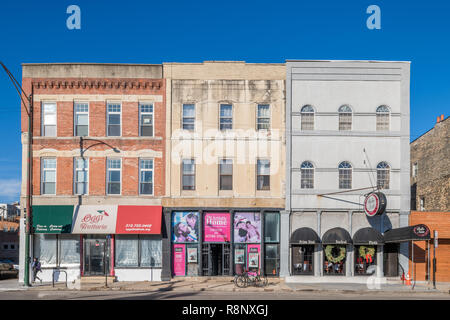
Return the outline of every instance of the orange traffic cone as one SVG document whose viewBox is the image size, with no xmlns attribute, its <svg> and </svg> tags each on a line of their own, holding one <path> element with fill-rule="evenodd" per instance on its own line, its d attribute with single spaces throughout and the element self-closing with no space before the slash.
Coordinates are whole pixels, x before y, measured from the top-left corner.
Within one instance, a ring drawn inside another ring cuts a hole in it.
<svg viewBox="0 0 450 320">
<path fill-rule="evenodd" d="M 407 275 L 406 273 L 406 277 L 405 281 L 406 279 L 405 285 L 411 285 L 411 283 L 410 272 L 408 271 Z"/>
</svg>

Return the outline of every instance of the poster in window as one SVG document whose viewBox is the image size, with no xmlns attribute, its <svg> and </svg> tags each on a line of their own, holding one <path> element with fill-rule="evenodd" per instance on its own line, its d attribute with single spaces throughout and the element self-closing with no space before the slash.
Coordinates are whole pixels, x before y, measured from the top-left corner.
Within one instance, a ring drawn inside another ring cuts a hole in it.
<svg viewBox="0 0 450 320">
<path fill-rule="evenodd" d="M 261 218 L 259 212 L 239 212 L 235 213 L 234 220 L 234 243 L 261 243 Z"/>
<path fill-rule="evenodd" d="M 245 252 L 245 250 L 243 249 L 235 249 L 235 264 L 244 264 Z"/>
<path fill-rule="evenodd" d="M 204 242 L 226 242 L 230 241 L 230 213 L 205 213 L 204 218 Z"/>
<path fill-rule="evenodd" d="M 251 268 L 258 268 L 259 266 L 259 253 L 257 252 L 249 252 L 248 257 L 249 255 L 248 267 Z"/>
<path fill-rule="evenodd" d="M 199 212 L 174 212 L 172 222 L 173 238 L 173 242 L 183 243 L 188 242 L 198 242 L 199 224 Z"/>
<path fill-rule="evenodd" d="M 189 248 L 187 249 L 188 257 L 188 263 L 197 263 L 197 248 Z"/>
</svg>

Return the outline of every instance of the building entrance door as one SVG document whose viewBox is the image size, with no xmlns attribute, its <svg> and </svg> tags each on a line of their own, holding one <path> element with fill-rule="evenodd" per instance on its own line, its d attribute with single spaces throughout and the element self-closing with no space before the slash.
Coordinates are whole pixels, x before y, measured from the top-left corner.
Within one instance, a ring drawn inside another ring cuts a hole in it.
<svg viewBox="0 0 450 320">
<path fill-rule="evenodd" d="M 229 243 L 221 244 L 211 244 L 207 243 L 202 245 L 202 272 L 203 276 L 226 276 L 230 275 L 230 271 L 231 247 Z"/>
<path fill-rule="evenodd" d="M 106 237 L 101 237 L 97 238 L 90 238 L 84 240 L 84 276 L 102 276 L 106 275 L 109 271 L 109 256 L 108 243 Z"/>
<path fill-rule="evenodd" d="M 383 256 L 384 264 L 383 268 L 384 270 L 384 275 L 387 277 L 396 277 L 399 275 L 398 266 L 398 262 L 399 244 L 395 243 L 388 243 L 384 245 L 384 249 Z"/>
</svg>

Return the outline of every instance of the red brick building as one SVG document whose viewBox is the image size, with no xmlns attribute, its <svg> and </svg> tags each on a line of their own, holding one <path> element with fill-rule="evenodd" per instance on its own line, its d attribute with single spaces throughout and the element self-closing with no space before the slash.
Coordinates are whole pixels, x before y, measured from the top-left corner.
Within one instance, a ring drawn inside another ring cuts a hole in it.
<svg viewBox="0 0 450 320">
<path fill-rule="evenodd" d="M 25 92 L 33 94 L 32 188 L 33 231 L 31 256 L 40 258 L 44 271 L 44 279 L 50 279 L 54 267 L 66 266 L 69 270 L 69 279 L 81 276 L 109 274 L 123 280 L 133 280 L 135 273 L 145 273 L 141 280 L 160 277 L 161 261 L 161 227 L 157 228 L 161 221 L 161 199 L 165 193 L 165 124 L 166 120 L 165 87 L 161 65 L 85 64 L 24 64 L 22 84 Z M 20 202 L 26 204 L 27 188 L 26 166 L 28 159 L 28 119 L 26 111 L 22 105 L 23 182 Z M 103 220 L 104 225 L 96 227 L 90 224 Z M 131 252 L 124 252 L 125 248 L 132 248 Z M 144 250 L 142 246 L 155 249 Z M 133 274 L 132 267 L 137 269 Z"/>
</svg>

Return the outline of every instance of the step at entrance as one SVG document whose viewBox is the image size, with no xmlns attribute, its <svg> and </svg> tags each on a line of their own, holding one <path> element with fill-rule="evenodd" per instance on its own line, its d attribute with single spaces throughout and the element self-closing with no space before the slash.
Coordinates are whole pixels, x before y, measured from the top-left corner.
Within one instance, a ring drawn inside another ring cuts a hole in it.
<svg viewBox="0 0 450 320">
<path fill-rule="evenodd" d="M 81 284 L 104 284 L 106 281 L 104 276 L 91 276 L 87 277 L 81 277 Z M 114 276 L 108 276 L 107 279 L 107 284 L 111 284 L 114 282 L 116 282 L 116 277 Z"/>
</svg>

